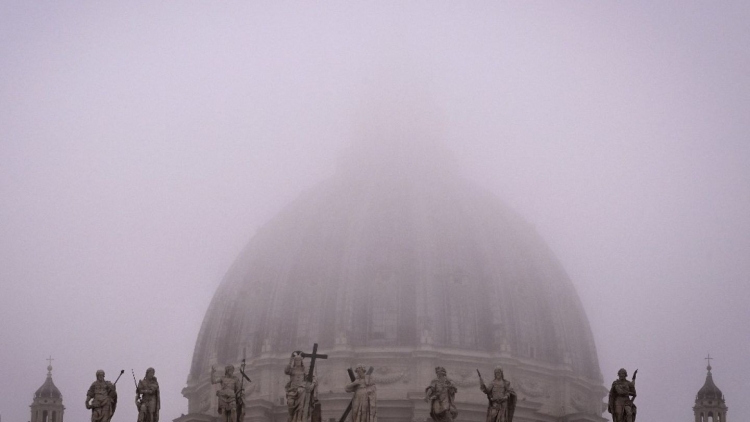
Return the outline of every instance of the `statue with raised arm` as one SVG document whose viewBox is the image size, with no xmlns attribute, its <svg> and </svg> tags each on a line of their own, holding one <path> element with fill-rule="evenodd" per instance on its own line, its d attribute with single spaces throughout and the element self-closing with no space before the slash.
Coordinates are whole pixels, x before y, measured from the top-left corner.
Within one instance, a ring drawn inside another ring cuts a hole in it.
<svg viewBox="0 0 750 422">
<path fill-rule="evenodd" d="M 155 376 L 155 372 L 154 368 L 148 368 L 144 378 L 138 382 L 136 389 L 136 403 L 139 411 L 138 418 L 138 422 L 158 422 L 159 418 L 160 402 L 160 396 L 159 385 Z"/>
<path fill-rule="evenodd" d="M 430 415 L 433 421 L 438 422 L 452 422 L 456 417 L 458 413 L 454 403 L 455 394 L 458 390 L 448 377 L 446 369 L 442 367 L 436 367 L 435 370 L 437 376 L 426 389 L 425 401 L 431 404 L 431 408 Z"/>
<path fill-rule="evenodd" d="M 358 365 L 355 369 L 356 379 L 350 383 L 346 385 L 345 390 L 347 392 L 354 393 L 351 405 L 351 422 L 377 422 L 377 407 L 376 386 L 371 376 L 363 365 Z"/>
<path fill-rule="evenodd" d="M 613 416 L 613 422 L 634 422 L 636 417 L 636 407 L 633 402 L 636 396 L 635 381 L 637 370 L 634 373 L 632 382 L 627 380 L 627 371 L 622 367 L 618 372 L 618 379 L 613 382 L 609 392 L 608 411 Z"/>
<path fill-rule="evenodd" d="M 480 374 L 479 373 L 481 391 L 487 395 L 488 403 L 486 422 L 512 422 L 516 404 L 517 396 L 514 390 L 510 387 L 510 382 L 504 379 L 504 374 L 501 367 L 497 366 L 494 370 L 494 379 L 486 386 Z"/>
<path fill-rule="evenodd" d="M 238 414 L 237 410 L 239 401 L 243 399 L 240 385 L 240 381 L 234 374 L 234 365 L 227 365 L 223 376 L 219 379 L 215 379 L 215 368 L 212 367 L 211 380 L 212 384 L 220 384 L 220 387 L 216 394 L 218 398 L 218 412 L 222 417 L 221 422 L 238 422 Z"/>
<path fill-rule="evenodd" d="M 289 376 L 289 382 L 285 385 L 286 397 L 288 409 L 288 422 L 309 422 L 313 413 L 317 399 L 317 382 L 313 376 L 311 380 L 306 380 L 307 375 L 305 369 L 302 352 L 296 351 L 291 354 L 289 362 L 285 369 L 285 374 Z"/>
<path fill-rule="evenodd" d="M 86 400 L 85 404 L 86 408 L 92 410 L 91 418 L 91 422 L 109 422 L 114 414 L 116 409 L 117 401 L 117 394 L 115 384 L 105 380 L 105 374 L 103 370 L 96 370 L 96 380 L 92 383 L 87 392 Z"/>
</svg>

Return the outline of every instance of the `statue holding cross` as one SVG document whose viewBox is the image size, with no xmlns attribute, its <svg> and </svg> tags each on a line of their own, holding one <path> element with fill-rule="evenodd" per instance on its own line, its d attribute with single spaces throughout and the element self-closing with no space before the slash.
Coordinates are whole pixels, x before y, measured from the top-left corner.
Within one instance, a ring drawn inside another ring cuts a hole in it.
<svg viewBox="0 0 750 422">
<path fill-rule="evenodd" d="M 285 387 L 288 410 L 288 422 L 320 422 L 320 404 L 317 399 L 317 382 L 314 375 L 314 371 L 316 359 L 327 359 L 327 355 L 317 353 L 317 343 L 314 343 L 313 352 L 309 354 L 300 351 L 296 351 L 291 354 L 290 360 L 284 371 L 290 378 Z M 310 358 L 310 366 L 306 374 L 303 358 Z"/>
<path fill-rule="evenodd" d="M 351 422 L 377 422 L 377 404 L 376 387 L 371 375 L 373 370 L 372 366 L 367 371 L 364 365 L 358 365 L 353 372 L 349 369 L 351 382 L 344 387 L 346 392 L 354 393 L 353 398 L 340 422 L 344 422 L 347 412 L 351 411 L 352 417 Z M 355 372 L 357 376 L 353 376 Z"/>
</svg>

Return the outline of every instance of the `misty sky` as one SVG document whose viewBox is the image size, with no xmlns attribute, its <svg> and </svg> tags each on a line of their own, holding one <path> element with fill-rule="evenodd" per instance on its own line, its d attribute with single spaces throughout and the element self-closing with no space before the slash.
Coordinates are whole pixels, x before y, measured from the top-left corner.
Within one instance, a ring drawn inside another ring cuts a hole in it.
<svg viewBox="0 0 750 422">
<path fill-rule="evenodd" d="M 169 421 L 188 410 L 182 394 L 202 316 L 222 276 L 254 232 L 306 189 L 334 174 L 339 158 L 351 141 L 374 92 L 417 86 L 438 113 L 428 131 L 438 131 L 466 177 L 491 190 L 528 220 L 549 243 L 575 283 L 594 332 L 605 385 L 615 379 L 618 368 L 638 369 L 639 420 L 690 421 L 695 393 L 704 383 L 707 352 L 713 356 L 714 380 L 727 397 L 729 421 L 750 416 L 750 305 L 750 3 L 743 1 L 441 3 L 427 2 L 328 3 L 192 2 L 49 2 L 0 1 L 0 413 L 4 422 L 28 422 L 33 392 L 44 382 L 48 355 L 54 356 L 54 381 L 64 394 L 67 421 L 86 421 L 85 392 L 101 367 L 111 380 L 124 368 L 116 421 L 135 420 L 130 369 L 141 379 L 147 366 L 155 366 L 162 390 L 162 420 Z"/>
</svg>

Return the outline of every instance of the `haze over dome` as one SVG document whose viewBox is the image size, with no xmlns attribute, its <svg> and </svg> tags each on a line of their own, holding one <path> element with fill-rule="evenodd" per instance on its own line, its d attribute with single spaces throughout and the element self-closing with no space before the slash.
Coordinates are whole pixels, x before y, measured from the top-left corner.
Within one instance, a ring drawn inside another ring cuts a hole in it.
<svg viewBox="0 0 750 422">
<path fill-rule="evenodd" d="M 274 420 L 285 412 L 283 368 L 293 350 L 309 351 L 314 341 L 331 357 L 317 366 L 324 419 L 338 418 L 348 399 L 342 394 L 347 367 L 360 363 L 375 366 L 381 418 L 410 421 L 418 417 L 424 390 L 438 365 L 446 367 L 449 375 L 463 391 L 457 397 L 460 419 L 483 420 L 487 400 L 478 390 L 477 367 L 490 379 L 492 368 L 501 363 L 519 393 L 518 420 L 532 420 L 540 416 L 580 415 L 570 420 L 601 420 L 601 399 L 605 394 L 590 326 L 572 284 L 561 265 L 534 228 L 489 193 L 461 177 L 449 155 L 431 138 L 418 133 L 426 120 L 401 108 L 405 112 L 376 115 L 365 130 L 366 137 L 352 147 L 335 176 L 301 195 L 258 231 L 226 274 L 211 303 L 199 333 L 185 394 L 191 415 L 215 413 L 215 401 L 207 381 L 212 365 L 237 364 L 245 352 L 254 384 L 251 397 L 257 401 L 257 420 Z"/>
</svg>

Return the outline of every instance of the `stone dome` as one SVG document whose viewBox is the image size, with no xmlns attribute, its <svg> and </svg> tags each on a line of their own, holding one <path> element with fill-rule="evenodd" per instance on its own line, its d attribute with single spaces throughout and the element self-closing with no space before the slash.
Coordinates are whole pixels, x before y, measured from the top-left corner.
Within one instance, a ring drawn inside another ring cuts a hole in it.
<svg viewBox="0 0 750 422">
<path fill-rule="evenodd" d="M 550 249 L 530 225 L 488 193 L 459 178 L 443 177 L 422 182 L 418 180 L 375 180 L 361 184 L 348 178 L 330 180 L 307 192 L 259 230 L 226 275 L 209 308 L 195 348 L 191 376 L 196 378 L 209 369 L 208 358 L 214 354 L 220 362 L 238 360 L 246 348 L 248 357 L 258 357 L 264 347 L 277 351 L 293 351 L 317 341 L 323 349 L 332 347 L 339 336 L 354 347 L 417 346 L 428 337 L 433 346 L 494 353 L 505 347 L 514 356 L 555 364 L 569 362 L 576 374 L 597 379 L 601 376 L 589 324 L 571 281 Z"/>
<path fill-rule="evenodd" d="M 723 394 L 719 388 L 714 383 L 711 371 L 711 367 L 710 364 L 707 368 L 707 372 L 706 379 L 704 384 L 698 392 L 696 397 L 696 401 L 701 400 L 709 400 L 707 399 L 719 400 L 723 399 Z"/>
<path fill-rule="evenodd" d="M 48 365 L 48 373 L 45 381 L 36 391 L 34 395 L 35 398 L 46 398 L 61 399 L 62 395 L 59 389 L 55 385 L 52 379 L 51 373 L 52 367 Z"/>
<path fill-rule="evenodd" d="M 602 379 L 590 326 L 572 282 L 549 247 L 532 226 L 491 194 L 460 176 L 448 159 L 416 160 L 408 154 L 381 155 L 360 151 L 358 165 L 344 164 L 334 176 L 304 193 L 257 232 L 225 275 L 208 308 L 195 347 L 188 384 L 183 393 L 189 400 L 189 414 L 215 414 L 215 396 L 208 381 L 212 367 L 238 363 L 246 355 L 250 377 L 259 382 L 252 387 L 252 398 L 263 401 L 267 414 L 253 416 L 253 420 L 285 420 L 283 368 L 293 350 L 309 351 L 316 342 L 321 353 L 329 353 L 329 359 L 317 365 L 319 382 L 334 401 L 346 380 L 346 367 L 361 363 L 375 366 L 379 397 L 393 405 L 393 420 L 413 420 L 435 366 L 445 366 L 457 385 L 479 391 L 476 367 L 491 379 L 492 368 L 501 363 L 524 401 L 519 406 L 519 421 L 526 414 L 566 415 L 581 414 L 577 420 L 601 421 Z M 487 398 L 475 392 L 462 395 L 463 405 L 475 420 L 483 420 Z M 335 404 L 323 406 L 325 419 L 339 417 L 332 408 Z M 188 415 L 179 421 L 202 420 Z M 348 401 L 339 397 L 342 411 Z"/>
</svg>

